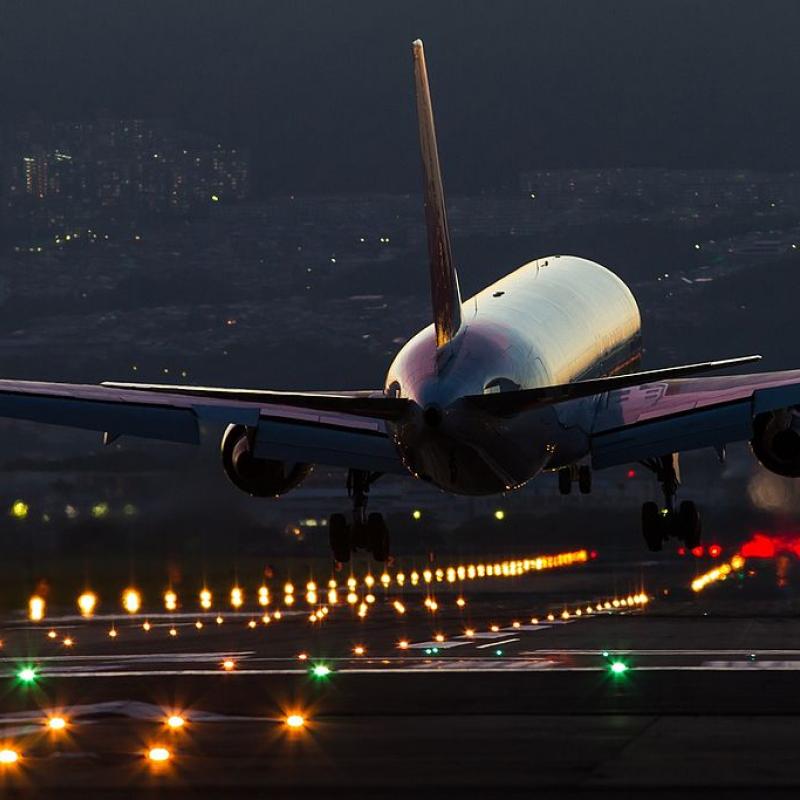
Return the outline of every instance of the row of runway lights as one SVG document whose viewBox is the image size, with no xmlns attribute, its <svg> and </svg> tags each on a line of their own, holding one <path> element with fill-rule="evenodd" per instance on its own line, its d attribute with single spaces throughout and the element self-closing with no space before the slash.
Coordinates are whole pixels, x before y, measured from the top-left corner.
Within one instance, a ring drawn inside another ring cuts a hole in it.
<svg viewBox="0 0 800 800">
<path fill-rule="evenodd" d="M 645 607 L 650 600 L 646 593 L 642 592 L 626 597 L 603 601 L 570 610 L 565 608 L 558 616 L 550 612 L 542 621 L 554 622 L 559 618 L 564 621 L 594 614 Z M 154 766 L 162 765 L 173 759 L 173 749 L 166 743 L 159 742 L 149 745 L 144 754 L 145 759 Z M 46 716 L 43 723 L 47 730 L 54 735 L 64 734 L 71 726 L 69 719 L 61 713 Z M 288 731 L 297 732 L 307 727 L 308 721 L 306 715 L 298 710 L 285 714 L 281 721 Z M 183 713 L 176 711 L 164 713 L 163 724 L 167 730 L 174 733 L 184 730 L 188 721 Z M 22 756 L 19 750 L 7 746 L 0 750 L 0 767 L 12 767 L 20 761 Z M 630 667 L 624 660 L 612 657 L 609 652 L 603 652 L 602 657 L 607 660 L 610 673 L 615 676 L 622 676 Z M 24 684 L 35 684 L 39 678 L 38 670 L 32 666 L 25 666 L 17 672 L 17 679 Z M 315 679 L 326 679 L 334 672 L 326 663 L 320 662 L 312 666 L 308 673 Z M 220 663 L 224 672 L 233 673 L 237 666 L 235 659 L 229 658 Z M 366 656 L 366 647 L 357 644 L 353 649 L 353 656 Z M 407 640 L 399 640 L 398 649 L 407 650 L 410 644 Z M 476 635 L 475 629 L 466 628 L 463 635 L 470 638 Z M 426 649 L 425 655 L 438 654 L 438 649 L 434 646 Z M 435 641 L 441 643 L 446 640 L 444 634 L 435 634 Z M 300 653 L 297 658 L 303 662 L 308 660 L 307 653 Z M 511 623 L 511 630 L 522 627 L 518 620 Z M 500 632 L 499 625 L 492 625 L 489 630 L 494 633 Z M 541 623 L 538 617 L 531 617 L 530 622 L 535 625 Z M 498 649 L 495 654 L 502 655 L 502 650 Z"/>
<path fill-rule="evenodd" d="M 741 571 L 744 568 L 746 561 L 742 555 L 737 553 L 728 561 L 700 575 L 693 580 L 691 584 L 691 588 L 695 593 L 699 593 L 709 586 L 715 583 L 726 580 L 732 573 Z"/>
<path fill-rule="evenodd" d="M 391 574 L 385 571 L 378 579 L 369 573 L 360 581 L 352 575 L 346 582 L 346 602 L 351 605 L 359 604 L 359 583 L 366 590 L 358 611 L 364 613 L 364 606 L 375 602 L 374 589 L 379 585 L 387 591 L 393 585 L 398 587 L 439 584 L 488 579 L 520 577 L 529 573 L 571 566 L 587 562 L 595 554 L 582 550 L 530 558 L 454 566 L 419 571 L 413 570 L 408 574 L 401 571 Z M 137 614 L 142 610 L 142 593 L 134 587 L 129 587 L 121 595 L 121 606 L 127 614 Z M 95 592 L 87 590 L 77 598 L 77 607 L 83 618 L 91 618 L 98 611 L 99 599 Z M 46 615 L 46 599 L 36 593 L 28 600 L 28 616 L 31 621 L 42 622 Z M 312 580 L 305 585 L 305 601 L 310 606 L 316 606 L 320 601 L 321 588 Z M 229 598 L 230 606 L 237 611 L 245 605 L 245 591 L 238 585 L 231 588 Z M 338 605 L 340 585 L 334 578 L 327 582 L 325 593 L 328 605 Z M 169 589 L 163 595 L 164 610 L 175 613 L 179 608 L 179 598 L 175 590 Z M 297 596 L 293 582 L 286 582 L 283 588 L 283 605 L 288 608 L 295 605 Z M 206 612 L 213 607 L 213 593 L 205 586 L 198 594 L 199 607 Z M 259 606 L 265 608 L 271 604 L 271 593 L 268 586 L 262 584 L 257 592 Z"/>
<path fill-rule="evenodd" d="M 171 760 L 173 756 L 172 742 L 152 742 L 146 747 L 143 754 L 144 758 L 154 766 L 162 765 Z M 73 726 L 69 719 L 60 713 L 47 715 L 43 721 L 43 726 L 52 736 L 62 736 L 68 733 Z M 170 734 L 178 734 L 187 728 L 189 721 L 184 713 L 177 711 L 165 712 L 163 720 L 163 726 Z M 289 732 L 299 732 L 307 726 L 308 721 L 304 713 L 293 711 L 281 718 L 281 722 Z M 22 760 L 22 752 L 7 743 L 0 751 L 0 767 L 7 768 L 17 765 Z"/>
<path fill-rule="evenodd" d="M 530 617 L 530 624 L 536 625 L 540 624 L 574 620 L 598 614 L 605 614 L 643 608 L 651 601 L 645 591 L 623 597 L 616 597 L 584 606 L 566 607 L 558 613 L 551 612 L 541 617 Z M 308 617 L 310 623 L 320 623 L 329 615 L 330 609 L 323 605 Z M 269 625 L 273 621 L 281 621 L 283 614 L 277 609 L 272 615 L 266 614 L 261 619 L 262 625 Z M 32 667 L 26 667 L 20 674 L 26 682 L 35 679 L 37 673 L 31 671 Z M 233 671 L 237 664 L 231 659 L 227 659 L 220 664 L 224 671 Z M 392 604 L 398 615 L 404 615 L 407 609 L 400 601 L 396 600 Z M 356 645 L 351 652 L 356 656 L 366 655 L 366 648 L 362 645 Z M 65 636 L 61 643 L 69 649 L 76 643 L 72 636 Z M 462 635 L 469 638 L 476 636 L 475 628 L 468 627 L 463 630 Z M 397 642 L 398 649 L 407 650 L 410 646 L 410 642 L 404 638 Z M 107 635 L 114 640 L 119 637 L 119 631 L 113 624 Z M 140 627 L 146 634 L 155 627 L 146 619 Z M 445 634 L 436 632 L 433 639 L 438 643 L 446 641 Z M 167 633 L 172 637 L 178 637 L 178 631 L 174 625 L 170 625 Z M 54 640 L 58 638 L 58 632 L 52 628 L 47 634 L 48 639 Z M 254 619 L 247 621 L 247 627 L 253 630 L 258 627 L 258 622 Z M 500 631 L 499 625 L 493 624 L 488 630 L 494 634 Z M 206 627 L 200 619 L 194 623 L 198 631 Z M 516 620 L 511 623 L 511 629 L 519 629 L 522 623 Z M 214 621 L 220 626 L 226 620 L 219 614 Z M 298 657 L 301 661 L 307 660 L 308 655 L 302 652 Z M 435 601 L 431 601 L 430 605 L 435 605 Z"/>
</svg>

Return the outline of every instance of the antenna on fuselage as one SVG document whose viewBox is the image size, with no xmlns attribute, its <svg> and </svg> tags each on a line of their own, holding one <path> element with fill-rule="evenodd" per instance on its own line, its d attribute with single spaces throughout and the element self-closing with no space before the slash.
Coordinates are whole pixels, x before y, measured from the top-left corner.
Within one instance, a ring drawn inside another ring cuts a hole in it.
<svg viewBox="0 0 800 800">
<path fill-rule="evenodd" d="M 453 262 L 435 131 L 432 106 L 423 45 L 422 40 L 415 40 L 412 45 L 414 64 L 416 97 L 420 142 L 424 179 L 424 197 L 429 257 L 431 294 L 437 347 L 442 347 L 451 341 L 461 326 L 462 314 L 462 304 L 457 275 Z"/>
</svg>

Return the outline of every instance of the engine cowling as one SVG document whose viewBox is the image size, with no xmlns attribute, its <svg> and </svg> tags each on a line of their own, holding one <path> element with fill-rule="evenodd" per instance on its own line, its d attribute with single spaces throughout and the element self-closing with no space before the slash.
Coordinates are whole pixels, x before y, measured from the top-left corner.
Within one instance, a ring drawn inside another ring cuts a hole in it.
<svg viewBox="0 0 800 800">
<path fill-rule="evenodd" d="M 769 471 L 782 476 L 795 478 L 800 477 L 800 409 L 790 408 L 761 414 L 755 417 L 753 425 L 754 433 L 751 443 L 752 450 L 760 463 Z"/>
<path fill-rule="evenodd" d="M 221 441 L 221 451 L 223 467 L 228 478 L 239 489 L 255 497 L 278 497 L 297 487 L 312 471 L 313 465 L 302 463 L 287 463 L 275 460 L 255 458 L 252 453 L 254 429 L 239 425 L 229 425 Z"/>
</svg>

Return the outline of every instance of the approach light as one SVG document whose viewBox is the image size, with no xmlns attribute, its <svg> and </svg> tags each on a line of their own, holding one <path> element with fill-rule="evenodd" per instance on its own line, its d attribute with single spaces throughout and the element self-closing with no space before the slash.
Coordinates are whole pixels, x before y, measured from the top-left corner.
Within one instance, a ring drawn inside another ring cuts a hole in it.
<svg viewBox="0 0 800 800">
<path fill-rule="evenodd" d="M 199 595 L 200 603 L 201 607 L 205 610 L 210 610 L 212 603 L 212 593 L 208 589 L 204 588 Z"/>
<path fill-rule="evenodd" d="M 0 765 L 13 765 L 17 763 L 20 757 L 18 751 L 8 748 L 0 750 Z"/>
<path fill-rule="evenodd" d="M 230 602 L 232 607 L 236 609 L 240 608 L 243 604 L 243 593 L 241 589 L 237 586 L 232 588 L 230 594 Z"/>
<path fill-rule="evenodd" d="M 324 664 L 316 664 L 312 669 L 312 675 L 316 678 L 325 678 L 329 676 L 331 672 L 330 668 Z"/>
<path fill-rule="evenodd" d="M 164 603 L 166 611 L 176 611 L 177 609 L 178 598 L 175 592 L 169 589 L 164 595 Z"/>
</svg>

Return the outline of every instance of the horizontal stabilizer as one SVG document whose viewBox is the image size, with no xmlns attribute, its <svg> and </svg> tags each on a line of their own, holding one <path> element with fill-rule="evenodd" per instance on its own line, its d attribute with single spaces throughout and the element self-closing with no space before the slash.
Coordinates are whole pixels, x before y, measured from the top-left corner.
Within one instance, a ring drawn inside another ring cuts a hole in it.
<svg viewBox="0 0 800 800">
<path fill-rule="evenodd" d="M 591 379 L 564 384 L 483 395 L 471 395 L 464 398 L 467 402 L 484 410 L 502 416 L 511 415 L 522 411 L 615 390 L 672 379 L 689 377 L 693 375 L 755 362 L 761 359 L 760 354 L 743 357 L 678 366 L 615 376 Z"/>
<path fill-rule="evenodd" d="M 263 407 L 278 406 L 298 408 L 321 412 L 344 413 L 384 420 L 398 420 L 408 409 L 409 399 L 386 397 L 379 392 L 297 393 L 251 389 L 117 382 L 104 382 L 102 386 L 113 388 L 188 397 L 198 400 L 202 398 L 262 404 Z"/>
</svg>

